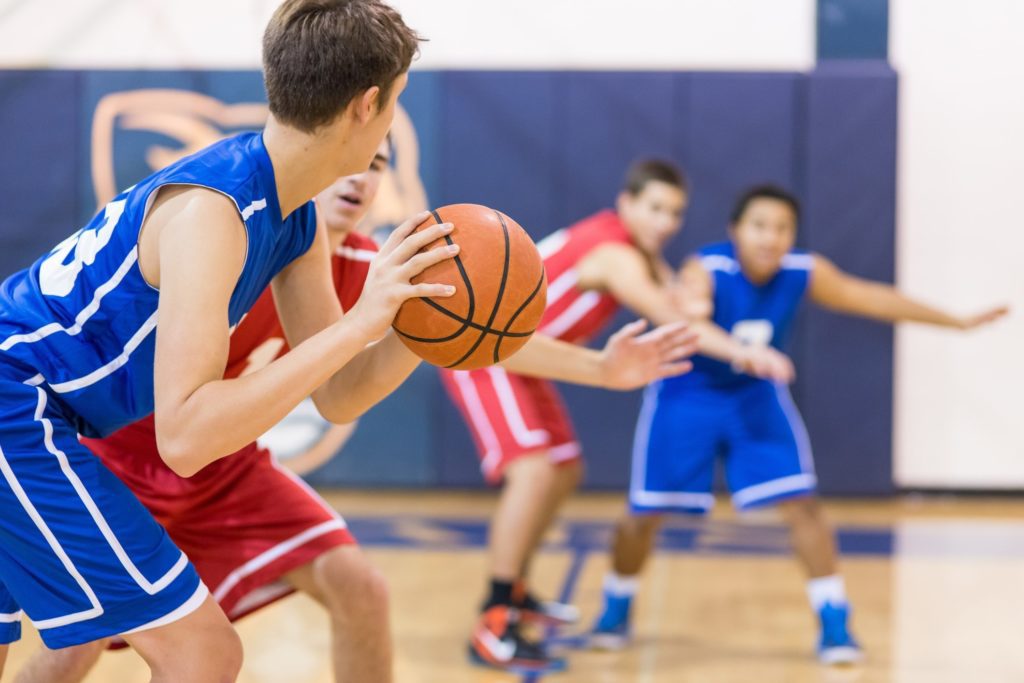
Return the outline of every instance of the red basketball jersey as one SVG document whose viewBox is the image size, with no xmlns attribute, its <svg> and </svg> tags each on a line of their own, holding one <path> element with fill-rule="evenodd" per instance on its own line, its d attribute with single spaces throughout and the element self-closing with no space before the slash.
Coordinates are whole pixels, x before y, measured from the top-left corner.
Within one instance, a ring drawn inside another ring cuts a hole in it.
<svg viewBox="0 0 1024 683">
<path fill-rule="evenodd" d="M 288 350 L 271 291 L 269 286 L 234 330 L 230 342 L 228 363 L 225 372 L 225 378 L 235 378 L 247 372 L 252 372 L 265 366 Z M 352 307 L 360 295 L 368 272 L 369 264 L 377 250 L 376 244 L 368 237 L 352 232 L 332 256 L 332 266 L 334 285 L 343 309 L 347 310 Z M 137 462 L 141 465 L 146 460 L 154 461 L 159 459 L 156 443 L 155 428 L 152 416 L 148 416 L 100 440 L 82 439 L 85 444 L 103 458 Z"/>
<path fill-rule="evenodd" d="M 595 335 L 608 323 L 618 310 L 618 302 L 607 292 L 579 289 L 577 265 L 593 249 L 607 243 L 633 244 L 630 235 L 616 212 L 612 210 L 603 210 L 543 239 L 538 245 L 545 267 L 548 283 L 546 310 L 538 330 L 552 337 L 575 343 L 583 342 Z"/>
</svg>

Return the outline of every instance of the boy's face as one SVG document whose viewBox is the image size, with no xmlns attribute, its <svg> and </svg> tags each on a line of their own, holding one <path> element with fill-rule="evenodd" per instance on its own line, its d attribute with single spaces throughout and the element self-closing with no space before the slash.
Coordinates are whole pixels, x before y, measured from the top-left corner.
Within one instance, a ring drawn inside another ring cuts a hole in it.
<svg viewBox="0 0 1024 683">
<path fill-rule="evenodd" d="M 349 175 L 360 173 L 369 167 L 376 152 L 392 125 L 397 105 L 397 101 L 408 81 L 407 73 L 402 73 L 394 80 L 384 100 L 379 99 L 369 105 L 368 111 L 363 111 L 361 121 L 358 115 L 353 117 L 349 134 L 343 142 L 344 147 L 343 158 L 345 162 L 338 175 Z M 361 96 L 349 107 L 363 108 L 367 106 Z"/>
<path fill-rule="evenodd" d="M 620 194 L 617 203 L 619 214 L 638 247 L 648 255 L 655 256 L 660 254 L 664 246 L 681 228 L 688 199 L 685 191 L 673 185 L 652 179 L 635 195 L 625 192 Z"/>
<path fill-rule="evenodd" d="M 318 215 L 322 217 L 328 229 L 333 232 L 346 234 L 354 230 L 373 204 L 383 176 L 389 162 L 390 148 L 387 139 L 380 144 L 368 169 L 361 173 L 340 177 L 330 186 L 316 197 Z"/>
<path fill-rule="evenodd" d="M 735 246 L 741 265 L 747 274 L 757 280 L 766 280 L 774 276 L 781 267 L 783 257 L 794 247 L 797 228 L 797 216 L 787 202 L 765 197 L 751 200 L 737 223 L 730 227 L 730 236 Z"/>
</svg>

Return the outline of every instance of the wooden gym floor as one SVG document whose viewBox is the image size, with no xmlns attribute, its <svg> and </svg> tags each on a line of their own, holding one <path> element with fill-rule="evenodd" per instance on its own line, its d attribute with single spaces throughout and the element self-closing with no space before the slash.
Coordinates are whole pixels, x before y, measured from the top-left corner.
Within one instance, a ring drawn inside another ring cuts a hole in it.
<svg viewBox="0 0 1024 683">
<path fill-rule="evenodd" d="M 538 679 L 471 668 L 465 660 L 465 642 L 486 577 L 485 522 L 495 500 L 488 495 L 394 494 L 338 492 L 327 497 L 346 516 L 368 552 L 391 582 L 397 683 L 494 683 L 547 680 L 569 683 L 878 683 L 1004 683 L 1024 679 L 1024 501 L 939 498 L 828 503 L 844 552 L 843 568 L 854 607 L 854 628 L 869 654 L 865 665 L 849 669 L 825 669 L 811 659 L 816 626 L 806 604 L 801 573 L 786 551 L 785 533 L 771 512 L 737 518 L 723 502 L 710 522 L 678 519 L 662 537 L 662 549 L 645 574 L 635 617 L 637 642 L 622 653 L 570 652 L 570 671 Z M 297 595 L 239 622 L 247 656 L 241 683 L 329 683 L 327 618 L 315 604 Z M 621 496 L 580 496 L 572 502 L 535 565 L 535 587 L 545 596 L 569 595 L 590 622 L 599 606 L 608 530 L 622 506 Z M 106 653 L 88 683 L 141 683 L 147 680 L 145 668 L 134 653 Z M 11 680 L 21 661 L 38 647 L 38 638 L 29 628 L 25 638 L 11 649 L 5 680 Z"/>
</svg>

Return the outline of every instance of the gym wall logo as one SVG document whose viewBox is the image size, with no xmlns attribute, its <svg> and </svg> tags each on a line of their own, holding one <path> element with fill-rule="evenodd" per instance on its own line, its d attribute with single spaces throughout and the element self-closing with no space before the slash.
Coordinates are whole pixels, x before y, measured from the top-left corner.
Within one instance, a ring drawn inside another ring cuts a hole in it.
<svg viewBox="0 0 1024 683">
<path fill-rule="evenodd" d="M 97 207 L 102 207 L 114 197 L 120 189 L 220 139 L 239 132 L 261 128 L 268 115 L 267 104 L 258 102 L 227 104 L 211 96 L 191 91 L 172 89 L 142 89 L 108 94 L 99 101 L 94 113 L 91 135 L 91 169 Z M 399 105 L 392 128 L 393 160 L 381 183 L 377 198 L 361 229 L 368 232 L 378 227 L 395 225 L 410 215 L 428 208 L 426 193 L 419 172 L 419 142 L 412 120 Z"/>
</svg>

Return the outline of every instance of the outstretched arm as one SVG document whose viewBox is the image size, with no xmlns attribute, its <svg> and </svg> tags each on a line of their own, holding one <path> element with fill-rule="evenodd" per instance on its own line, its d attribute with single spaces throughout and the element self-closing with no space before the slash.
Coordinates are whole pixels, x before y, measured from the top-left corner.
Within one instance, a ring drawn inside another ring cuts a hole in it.
<svg viewBox="0 0 1024 683">
<path fill-rule="evenodd" d="M 829 309 L 844 313 L 866 317 L 886 322 L 915 322 L 962 330 L 968 330 L 997 320 L 1009 312 L 1006 306 L 995 307 L 974 315 L 960 317 L 927 305 L 908 297 L 889 284 L 862 279 L 843 272 L 829 260 L 819 255 L 815 255 L 810 287 L 810 296 L 813 301 Z"/>
<path fill-rule="evenodd" d="M 581 286 L 591 289 L 607 291 L 621 304 L 642 318 L 649 320 L 655 325 L 663 325 L 680 321 L 685 317 L 673 294 L 669 282 L 659 282 L 648 261 L 636 248 L 622 244 L 606 244 L 595 249 L 583 259 L 578 268 Z"/>
<path fill-rule="evenodd" d="M 693 366 L 684 359 L 696 352 L 696 336 L 685 323 L 673 323 L 643 334 L 648 323 L 641 320 L 626 325 L 610 337 L 604 349 L 598 351 L 536 333 L 521 350 L 500 364 L 506 369 L 519 374 L 572 383 L 618 390 L 636 389 L 656 380 L 685 373 Z"/>
</svg>

